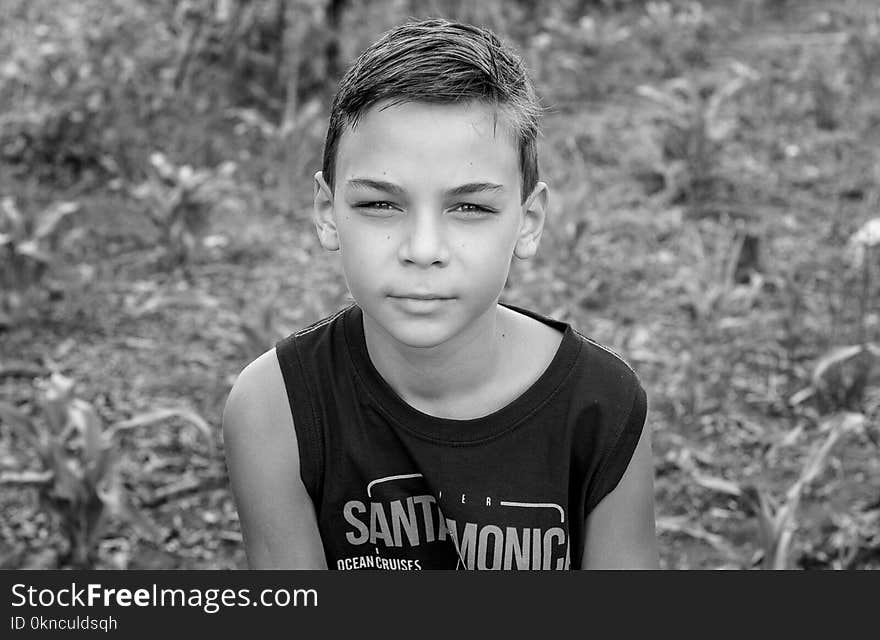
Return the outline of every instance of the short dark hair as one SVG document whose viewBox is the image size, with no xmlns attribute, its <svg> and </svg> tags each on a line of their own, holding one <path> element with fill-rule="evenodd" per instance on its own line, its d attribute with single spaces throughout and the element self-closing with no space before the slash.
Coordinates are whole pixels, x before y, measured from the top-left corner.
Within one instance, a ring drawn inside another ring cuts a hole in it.
<svg viewBox="0 0 880 640">
<path fill-rule="evenodd" d="M 323 153 L 322 172 L 330 188 L 334 189 L 336 156 L 341 135 L 347 127 L 354 128 L 362 115 L 375 104 L 388 100 L 391 106 L 408 102 L 425 102 L 447 104 L 475 101 L 490 104 L 501 112 L 515 135 L 519 153 L 522 201 L 531 193 L 538 181 L 538 169 L 536 141 L 541 110 L 531 81 L 520 57 L 491 31 L 471 25 L 440 19 L 404 23 L 386 32 L 360 55 L 341 80 L 333 101 Z"/>
</svg>

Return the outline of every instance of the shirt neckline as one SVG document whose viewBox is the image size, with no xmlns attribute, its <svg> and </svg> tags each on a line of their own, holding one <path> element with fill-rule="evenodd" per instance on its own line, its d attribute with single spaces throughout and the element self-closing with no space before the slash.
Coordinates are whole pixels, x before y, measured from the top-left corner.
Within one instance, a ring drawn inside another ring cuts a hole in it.
<svg viewBox="0 0 880 640">
<path fill-rule="evenodd" d="M 580 353 L 581 343 L 571 325 L 507 303 L 501 305 L 563 331 L 563 337 L 550 363 L 534 383 L 510 403 L 488 415 L 472 419 L 462 420 L 443 418 L 427 414 L 411 406 L 396 393 L 376 369 L 370 358 L 364 335 L 362 309 L 354 303 L 343 315 L 344 334 L 355 371 L 362 382 L 375 407 L 399 427 L 424 439 L 451 444 L 473 444 L 497 437 L 515 428 L 547 402 L 568 377 Z"/>
</svg>

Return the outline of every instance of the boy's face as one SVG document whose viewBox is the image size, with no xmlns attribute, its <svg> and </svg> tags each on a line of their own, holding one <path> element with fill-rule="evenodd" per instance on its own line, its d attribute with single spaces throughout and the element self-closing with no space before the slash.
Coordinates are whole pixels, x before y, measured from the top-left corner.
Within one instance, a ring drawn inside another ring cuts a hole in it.
<svg viewBox="0 0 880 640">
<path fill-rule="evenodd" d="M 407 103 L 384 109 L 380 104 L 367 111 L 354 129 L 347 129 L 340 138 L 336 159 L 335 192 L 331 193 L 321 173 L 316 174 L 315 219 L 322 245 L 329 250 L 341 250 L 343 271 L 351 294 L 368 317 L 397 340 L 412 347 L 429 347 L 444 343 L 494 311 L 508 275 L 512 255 L 525 259 L 535 254 L 543 225 L 547 195 L 546 185 L 540 183 L 524 204 L 521 200 L 521 179 L 516 145 L 502 117 L 494 127 L 492 107 L 479 103 L 444 105 L 425 103 Z"/>
</svg>

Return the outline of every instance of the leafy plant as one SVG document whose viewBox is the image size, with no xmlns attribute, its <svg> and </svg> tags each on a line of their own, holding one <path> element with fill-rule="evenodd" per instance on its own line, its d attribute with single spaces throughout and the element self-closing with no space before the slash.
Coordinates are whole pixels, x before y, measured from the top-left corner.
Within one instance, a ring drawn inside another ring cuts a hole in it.
<svg viewBox="0 0 880 640">
<path fill-rule="evenodd" d="M 832 525 L 836 527 L 836 531 L 829 536 L 828 543 L 832 554 L 837 556 L 837 560 L 832 562 L 832 567 L 836 569 L 850 569 L 857 568 L 860 563 L 877 557 L 880 552 L 880 505 L 872 505 L 867 508 L 853 513 L 835 514 L 831 516 Z"/>
<path fill-rule="evenodd" d="M 880 217 L 869 220 L 855 233 L 849 239 L 848 244 L 851 266 L 860 272 L 861 286 L 859 324 L 859 341 L 863 343 L 867 342 L 867 317 L 873 305 L 875 275 L 877 259 L 877 249 L 880 244 Z"/>
<path fill-rule="evenodd" d="M 217 169 L 194 169 L 188 165 L 176 166 L 161 153 L 156 152 L 150 155 L 152 171 L 147 180 L 132 190 L 132 196 L 146 203 L 145 212 L 160 234 L 159 244 L 171 266 L 185 266 L 190 262 L 209 228 L 210 213 L 221 206 L 229 206 L 234 199 L 234 185 L 230 178 L 236 169 L 234 163 L 226 162 Z"/>
<path fill-rule="evenodd" d="M 703 85 L 685 78 L 677 78 L 669 81 L 659 88 L 646 85 L 638 86 L 637 93 L 660 107 L 657 118 L 661 124 L 660 155 L 656 169 L 664 177 L 665 187 L 663 198 L 672 202 L 684 200 L 697 207 L 711 198 L 714 188 L 722 143 L 732 135 L 738 124 L 736 116 L 726 116 L 722 109 L 728 101 L 757 77 L 757 73 L 744 65 L 736 63 L 733 67 L 733 76 L 722 82 Z"/>
<path fill-rule="evenodd" d="M 713 366 L 707 361 L 712 345 L 719 341 L 716 329 L 738 326 L 752 308 L 764 285 L 764 278 L 749 263 L 753 258 L 743 250 L 750 238 L 758 238 L 743 229 L 713 224 L 715 230 L 705 235 L 696 225 L 686 225 L 683 230 L 687 247 L 694 253 L 694 262 L 682 271 L 681 282 L 685 292 L 685 306 L 696 333 L 689 356 L 687 377 L 690 382 L 690 416 L 697 416 L 705 410 L 706 385 L 712 380 L 706 376 L 707 368 L 722 376 L 726 371 Z M 738 274 L 742 274 L 745 283 L 738 282 Z"/>
<path fill-rule="evenodd" d="M 866 10 L 864 18 L 848 36 L 847 46 L 849 53 L 855 58 L 856 66 L 859 76 L 860 83 L 866 85 L 872 85 L 880 75 L 880 9 L 871 7 Z"/>
<path fill-rule="evenodd" d="M 0 47 L 0 157 L 11 174 L 64 185 L 130 175 L 139 154 L 155 129 L 148 129 L 159 110 L 177 96 L 162 80 L 173 47 L 163 17 L 166 3 L 156 3 L 134 10 L 120 2 L 85 2 L 56 5 L 40 2 L 5 2 Z"/>
<path fill-rule="evenodd" d="M 683 68 L 691 68 L 707 65 L 706 48 L 710 41 L 713 24 L 712 17 L 699 2 L 678 3 L 665 1 L 651 1 L 645 3 L 644 14 L 637 24 L 636 37 L 650 48 L 652 62 L 661 64 L 657 72 L 664 77 L 671 77 L 679 74 Z"/>
<path fill-rule="evenodd" d="M 832 72 L 826 69 L 816 61 L 808 67 L 805 81 L 811 101 L 811 112 L 816 125 L 819 129 L 832 131 L 838 127 L 840 117 L 838 113 L 841 96 L 832 76 Z"/>
<path fill-rule="evenodd" d="M 158 312 L 170 306 L 178 308 L 194 308 L 199 309 L 216 308 L 219 303 L 216 298 L 195 288 L 184 282 L 177 283 L 171 287 L 161 287 L 151 282 L 147 282 L 139 287 L 140 291 L 134 291 L 125 297 L 124 306 L 127 312 L 133 317 L 144 317 Z"/>
<path fill-rule="evenodd" d="M 796 515 L 805 491 L 819 476 L 824 469 L 831 451 L 837 442 L 845 435 L 861 431 L 865 425 L 865 415 L 852 412 L 843 412 L 831 416 L 822 423 L 820 430 L 827 434 L 824 440 L 816 444 L 807 457 L 798 479 L 790 486 L 781 499 L 774 498 L 768 491 L 754 483 L 740 483 L 702 473 L 690 457 L 684 456 L 679 459 L 680 466 L 690 474 L 695 483 L 706 489 L 736 498 L 758 521 L 758 542 L 763 555 L 761 567 L 765 569 L 792 569 L 791 547 L 797 524 Z"/>
<path fill-rule="evenodd" d="M 695 253 L 696 263 L 688 272 L 683 282 L 687 295 L 687 308 L 695 322 L 702 325 L 712 321 L 725 312 L 747 311 L 758 292 L 762 283 L 757 271 L 744 264 L 752 259 L 743 252 L 747 242 L 756 237 L 746 230 L 717 224 L 709 239 L 694 226 L 684 227 L 688 247 Z M 742 274 L 747 283 L 738 282 L 738 274 Z"/>
<path fill-rule="evenodd" d="M 68 543 L 66 561 L 76 568 L 87 568 L 94 565 L 99 544 L 114 520 L 130 523 L 144 536 L 155 539 L 159 536 L 158 528 L 136 505 L 129 490 L 124 485 L 120 470 L 121 453 L 117 444 L 117 435 L 129 429 L 157 424 L 173 417 L 181 418 L 197 427 L 210 443 L 211 437 L 210 427 L 197 414 L 185 409 L 163 409 L 147 413 L 107 426 L 90 403 L 73 395 L 74 381 L 55 372 L 46 382 L 40 401 L 41 417 L 32 417 L 8 403 L 0 403 L 0 420 L 8 424 L 39 461 L 39 468 L 4 478 L 4 484 L 32 485 L 37 488 L 41 507 L 55 516 Z"/>
<path fill-rule="evenodd" d="M 70 215 L 80 210 L 79 204 L 72 202 L 62 202 L 56 203 L 32 217 L 24 215 L 17 207 L 14 199 L 8 197 L 0 200 L 0 325 L 4 320 L 9 323 L 18 311 L 24 306 L 27 295 L 41 284 L 49 271 L 57 262 L 62 243 L 70 228 L 62 224 Z"/>
<path fill-rule="evenodd" d="M 826 413 L 841 409 L 857 410 L 864 397 L 871 373 L 880 355 L 880 346 L 870 343 L 864 344 L 835 347 L 819 359 L 814 368 L 809 386 L 792 395 L 789 402 L 794 407 L 811 398 L 815 398 L 818 410 L 822 413 Z"/>
<path fill-rule="evenodd" d="M 794 407 L 813 397 L 821 414 L 841 409 L 859 410 L 873 371 L 880 356 L 880 347 L 869 338 L 868 317 L 872 310 L 874 298 L 874 285 L 877 257 L 877 248 L 880 243 L 880 217 L 866 221 L 850 238 L 847 246 L 851 268 L 858 272 L 860 284 L 858 327 L 858 344 L 833 347 L 818 360 L 812 373 L 810 385 L 794 394 L 789 401 Z"/>
</svg>

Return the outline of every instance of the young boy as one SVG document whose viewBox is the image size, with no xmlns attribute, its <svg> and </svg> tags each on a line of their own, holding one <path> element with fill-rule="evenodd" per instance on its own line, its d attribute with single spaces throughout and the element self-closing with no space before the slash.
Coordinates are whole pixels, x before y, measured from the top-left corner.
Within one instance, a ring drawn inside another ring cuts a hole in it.
<svg viewBox="0 0 880 640">
<path fill-rule="evenodd" d="M 493 33 L 468 25 L 433 19 L 396 27 L 367 49 L 343 78 L 332 107 L 321 172 L 315 175 L 314 219 L 322 247 L 338 252 L 354 304 L 284 339 L 243 369 L 224 409 L 223 426 L 229 470 L 251 568 L 311 568 L 396 570 L 459 569 L 657 568 L 650 433 L 645 427 L 646 396 L 635 374 L 619 357 L 560 322 L 499 301 L 513 256 L 525 260 L 536 254 L 545 219 L 549 190 L 538 178 L 536 142 L 539 107 L 522 63 Z"/>
</svg>

